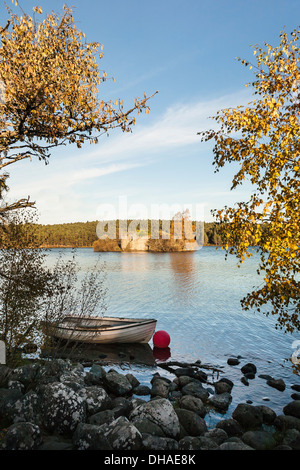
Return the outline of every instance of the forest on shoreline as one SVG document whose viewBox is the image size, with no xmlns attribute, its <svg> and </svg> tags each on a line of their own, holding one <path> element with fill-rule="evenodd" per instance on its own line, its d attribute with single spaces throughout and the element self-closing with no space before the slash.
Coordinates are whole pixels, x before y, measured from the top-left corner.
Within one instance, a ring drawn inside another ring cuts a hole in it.
<svg viewBox="0 0 300 470">
<path fill-rule="evenodd" d="M 40 224 L 36 224 L 36 235 L 38 243 L 43 247 L 47 248 L 60 247 L 72 247 L 76 248 L 85 247 L 93 247 L 93 244 L 98 238 L 96 231 L 98 221 L 89 221 L 85 222 L 81 222 L 57 224 L 50 224 L 44 225 Z M 204 244 L 205 246 L 221 244 L 221 239 L 217 230 L 218 224 L 214 222 L 204 222 Z M 164 221 L 160 220 L 159 224 L 160 230 Z M 151 225 L 150 219 L 148 222 L 149 230 Z M 132 221 L 128 220 L 127 222 L 128 226 Z M 195 222 L 193 222 L 193 230 L 194 228 Z M 118 228 L 118 221 L 116 221 Z"/>
</svg>

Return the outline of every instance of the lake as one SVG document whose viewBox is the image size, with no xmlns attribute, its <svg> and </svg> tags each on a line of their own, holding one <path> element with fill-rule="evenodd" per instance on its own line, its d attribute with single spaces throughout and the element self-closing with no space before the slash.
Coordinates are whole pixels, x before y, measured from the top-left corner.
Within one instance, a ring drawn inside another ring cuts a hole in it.
<svg viewBox="0 0 300 470">
<path fill-rule="evenodd" d="M 260 313 L 242 310 L 240 301 L 243 296 L 259 284 L 259 278 L 256 272 L 258 260 L 256 253 L 238 269 L 236 257 L 230 255 L 226 261 L 224 251 L 211 247 L 204 247 L 198 251 L 191 253 L 94 253 L 92 249 L 85 248 L 77 249 L 77 259 L 83 273 L 93 266 L 98 257 L 105 265 L 107 296 L 107 308 L 106 315 L 157 319 L 157 330 L 166 330 L 171 338 L 169 355 L 154 360 L 159 363 L 164 360 L 187 362 L 197 361 L 223 368 L 224 372 L 221 376 L 231 379 L 235 384 L 232 392 L 233 400 L 228 412 L 228 416 L 239 402 L 249 400 L 256 404 L 270 406 L 277 413 L 282 414 L 282 407 L 290 401 L 291 390 L 290 385 L 300 382 L 300 377 L 293 374 L 290 364 L 285 360 L 290 358 L 294 350 L 292 346 L 293 341 L 300 339 L 299 334 L 291 335 L 275 329 L 275 319 Z M 125 363 L 121 365 L 123 371 L 129 369 L 144 385 L 148 384 L 155 371 L 173 379 L 167 372 L 160 368 Z M 242 376 L 240 367 L 248 362 L 253 362 L 257 368 L 256 378 L 249 381 L 249 386 L 245 386 L 240 380 Z M 261 374 L 268 374 L 277 379 L 282 378 L 287 386 L 283 393 L 267 385 L 265 380 L 257 376 Z M 241 356 L 239 366 L 230 366 L 226 363 L 229 356 Z M 50 249 L 48 256 L 50 265 L 57 257 L 59 249 Z M 63 257 L 71 256 L 71 250 L 62 249 Z M 211 417 L 212 421 L 219 419 L 219 415 Z M 148 345 L 153 348 L 152 339 Z"/>
</svg>

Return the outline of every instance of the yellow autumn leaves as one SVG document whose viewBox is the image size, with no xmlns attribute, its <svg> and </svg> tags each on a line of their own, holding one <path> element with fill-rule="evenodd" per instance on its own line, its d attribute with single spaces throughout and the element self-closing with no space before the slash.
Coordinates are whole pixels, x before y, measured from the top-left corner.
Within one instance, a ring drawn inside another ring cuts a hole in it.
<svg viewBox="0 0 300 470">
<path fill-rule="evenodd" d="M 254 308 L 260 310 L 263 305 L 265 314 L 273 313 L 277 318 L 277 326 L 291 332 L 300 329 L 300 180 L 299 176 L 300 162 L 300 80 L 299 31 L 295 30 L 289 39 L 285 31 L 280 34 L 280 43 L 276 48 L 266 43 L 264 47 L 255 46 L 254 54 L 256 65 L 244 60 L 240 61 L 246 66 L 254 70 L 255 77 L 251 84 L 256 98 L 246 106 L 221 110 L 213 118 L 219 126 L 219 131 L 211 130 L 200 133 L 203 141 L 210 140 L 214 141 L 214 164 L 217 171 L 227 163 L 238 162 L 239 168 L 232 181 L 232 189 L 247 180 L 251 182 L 253 190 L 249 201 L 237 204 L 233 207 L 215 211 L 215 217 L 220 223 L 220 230 L 227 253 L 234 253 L 241 262 L 252 253 L 253 245 L 259 248 L 260 260 L 258 272 L 263 274 L 263 284 L 244 298 L 241 303 L 245 309 Z"/>
</svg>

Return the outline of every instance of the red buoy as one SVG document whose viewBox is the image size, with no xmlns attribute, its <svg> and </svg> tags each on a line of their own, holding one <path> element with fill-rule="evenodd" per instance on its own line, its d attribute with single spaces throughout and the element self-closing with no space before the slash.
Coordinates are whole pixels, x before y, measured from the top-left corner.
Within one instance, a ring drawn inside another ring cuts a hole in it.
<svg viewBox="0 0 300 470">
<path fill-rule="evenodd" d="M 160 348 L 166 348 L 169 346 L 170 342 L 170 337 L 168 333 L 166 331 L 160 330 L 155 333 L 153 337 L 153 343 L 155 347 Z"/>
</svg>

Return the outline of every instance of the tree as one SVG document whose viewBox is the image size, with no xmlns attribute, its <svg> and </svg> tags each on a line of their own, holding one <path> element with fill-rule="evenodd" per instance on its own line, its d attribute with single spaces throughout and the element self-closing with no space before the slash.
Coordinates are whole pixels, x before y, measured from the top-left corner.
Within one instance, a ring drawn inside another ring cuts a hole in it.
<svg viewBox="0 0 300 470">
<path fill-rule="evenodd" d="M 41 248 L 37 230 L 36 217 L 34 212 L 23 209 L 9 214 L 5 229 L 0 231 L 0 239 L 1 243 L 0 258 L 1 273 L 0 278 L 0 339 L 5 341 L 8 361 L 14 365 L 16 351 L 23 348 L 27 344 L 33 343 L 38 347 L 43 347 L 51 328 L 51 324 L 58 322 L 66 315 L 71 313 L 80 316 L 102 315 L 106 308 L 106 297 L 104 264 L 98 259 L 93 267 L 85 273 L 81 274 L 74 252 L 70 259 L 65 259 L 60 255 L 53 266 L 47 262 L 47 252 Z M 52 354 L 56 351 L 52 348 Z"/>
<path fill-rule="evenodd" d="M 276 326 L 288 332 L 299 331 L 300 291 L 299 272 L 300 262 L 300 103 L 299 30 L 294 30 L 289 37 L 284 31 L 280 35 L 280 44 L 274 47 L 267 43 L 262 47 L 254 46 L 255 65 L 242 59 L 244 65 L 254 70 L 255 79 L 251 84 L 255 95 L 253 101 L 246 106 L 221 110 L 212 118 L 219 124 L 219 129 L 200 132 L 202 141 L 214 140 L 214 163 L 217 171 L 227 163 L 237 162 L 240 166 L 232 181 L 232 190 L 247 179 L 253 184 L 253 192 L 247 202 L 238 202 L 236 206 L 214 211 L 226 252 L 235 254 L 241 263 L 247 257 L 251 256 L 251 248 L 254 244 L 259 247 L 260 258 L 258 272 L 262 277 L 262 285 L 242 299 L 243 309 L 255 308 L 259 311 L 263 305 L 267 315 L 271 313 L 277 318 Z"/>
<path fill-rule="evenodd" d="M 0 107 L 0 168 L 3 172 L 0 176 L 0 199 L 7 188 L 8 168 L 20 160 L 36 158 L 47 163 L 52 149 L 60 145 L 75 144 L 80 148 L 84 142 L 97 143 L 99 136 L 113 128 L 119 127 L 125 132 L 130 131 L 135 122 L 134 112 L 149 112 L 148 98 L 145 93 L 143 99 L 134 99 L 134 106 L 125 111 L 123 101 L 119 99 L 113 102 L 98 98 L 98 86 L 107 79 L 106 73 L 99 71 L 98 59 L 103 57 L 102 46 L 95 42 L 86 42 L 84 33 L 75 26 L 71 8 L 64 7 L 63 15 L 52 13 L 39 22 L 36 16 L 42 14 L 41 7 L 34 7 L 33 17 L 27 14 L 17 16 L 7 7 L 9 17 L 7 23 L 0 31 L 0 77 L 2 88 Z M 5 216 L 10 210 L 34 205 L 27 197 L 12 204 L 1 204 L 0 209 L 0 216 Z"/>
</svg>

